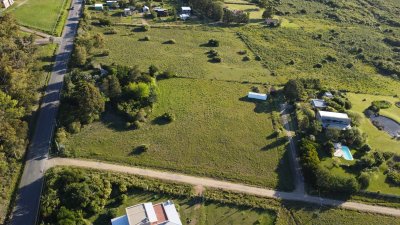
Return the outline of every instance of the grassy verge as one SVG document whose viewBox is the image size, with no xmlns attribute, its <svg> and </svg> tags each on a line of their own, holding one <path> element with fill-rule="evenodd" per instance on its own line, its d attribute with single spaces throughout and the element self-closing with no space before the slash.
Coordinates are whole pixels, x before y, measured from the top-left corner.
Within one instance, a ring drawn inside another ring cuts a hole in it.
<svg viewBox="0 0 400 225">
<path fill-rule="evenodd" d="M 53 30 L 52 29 L 52 34 L 56 36 L 61 36 L 67 19 L 68 19 L 69 11 L 72 1 L 73 0 L 64 0 L 64 3 L 60 11 L 60 13 L 58 17 L 57 22 Z"/>
<path fill-rule="evenodd" d="M 286 190 L 291 190 L 293 186 L 286 151 L 286 142 L 284 138 L 275 138 L 273 134 L 274 130 L 271 117 L 273 112 L 277 111 L 272 100 L 260 103 L 248 101 L 246 95 L 253 85 L 230 82 L 177 78 L 159 82 L 160 94 L 158 102 L 155 106 L 147 124 L 138 130 L 124 130 L 125 123 L 116 116 L 108 113 L 103 117 L 102 122 L 98 122 L 88 125 L 79 133 L 70 137 L 66 144 L 66 149 L 79 157 L 93 158 L 127 164 L 179 171 L 180 172 L 232 180 Z M 160 124 L 157 118 L 166 112 L 174 114 L 177 120 L 169 124 Z M 135 152 L 135 148 L 143 143 L 150 146 L 148 151 L 141 154 Z"/>
</svg>

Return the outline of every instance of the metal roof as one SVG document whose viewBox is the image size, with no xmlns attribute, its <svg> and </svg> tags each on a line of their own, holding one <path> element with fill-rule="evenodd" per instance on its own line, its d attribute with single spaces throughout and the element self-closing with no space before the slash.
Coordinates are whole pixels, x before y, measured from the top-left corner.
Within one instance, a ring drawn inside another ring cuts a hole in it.
<svg viewBox="0 0 400 225">
<path fill-rule="evenodd" d="M 330 118 L 347 119 L 349 119 L 348 115 L 344 113 L 329 112 L 327 111 L 320 111 L 318 112 L 321 117 Z"/>
<path fill-rule="evenodd" d="M 312 105 L 317 108 L 322 108 L 327 107 L 327 105 L 325 101 L 320 99 L 312 99 L 311 102 Z"/>
<path fill-rule="evenodd" d="M 267 100 L 267 96 L 266 94 L 262 94 L 253 92 L 249 92 L 248 94 L 248 98 L 263 100 Z"/>
</svg>

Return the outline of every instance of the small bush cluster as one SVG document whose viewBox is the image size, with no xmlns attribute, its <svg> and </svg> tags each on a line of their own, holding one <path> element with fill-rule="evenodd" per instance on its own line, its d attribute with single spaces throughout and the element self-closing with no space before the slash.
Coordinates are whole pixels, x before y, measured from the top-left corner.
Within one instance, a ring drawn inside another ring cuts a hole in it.
<svg viewBox="0 0 400 225">
<path fill-rule="evenodd" d="M 218 40 L 214 39 L 210 39 L 207 44 L 209 47 L 219 47 L 220 43 Z"/>
<path fill-rule="evenodd" d="M 211 49 L 208 53 L 208 57 L 211 59 L 208 61 L 215 63 L 221 63 L 222 61 L 222 59 L 217 51 L 213 49 Z"/>
</svg>

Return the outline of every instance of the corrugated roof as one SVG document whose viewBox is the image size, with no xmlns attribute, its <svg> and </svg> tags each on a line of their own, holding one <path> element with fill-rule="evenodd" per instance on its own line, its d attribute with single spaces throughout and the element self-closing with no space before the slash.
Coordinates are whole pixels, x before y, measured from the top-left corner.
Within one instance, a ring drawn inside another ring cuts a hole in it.
<svg viewBox="0 0 400 225">
<path fill-rule="evenodd" d="M 349 119 L 348 115 L 344 113 L 329 112 L 327 111 L 320 111 L 318 112 L 321 117 L 339 118 L 342 119 Z"/>
<path fill-rule="evenodd" d="M 178 225 L 182 225 L 179 215 L 176 209 L 174 204 L 170 201 L 166 201 L 168 202 L 163 203 L 163 207 L 165 212 L 167 216 L 167 219 L 169 223 Z"/>
<path fill-rule="evenodd" d="M 318 108 L 318 107 L 320 108 L 327 107 L 327 105 L 325 101 L 320 99 L 312 99 L 311 102 L 313 106 Z"/>
<path fill-rule="evenodd" d="M 188 9 L 190 12 L 191 8 L 191 7 L 181 7 L 181 10 L 187 11 Z"/>
<path fill-rule="evenodd" d="M 267 100 L 267 96 L 266 94 L 262 94 L 253 92 L 249 92 L 248 94 L 248 98 L 263 100 Z"/>
</svg>

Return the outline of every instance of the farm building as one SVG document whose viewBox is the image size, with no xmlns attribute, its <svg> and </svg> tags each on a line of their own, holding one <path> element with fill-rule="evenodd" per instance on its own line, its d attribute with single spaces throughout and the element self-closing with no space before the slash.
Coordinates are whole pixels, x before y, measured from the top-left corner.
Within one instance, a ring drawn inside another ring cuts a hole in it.
<svg viewBox="0 0 400 225">
<path fill-rule="evenodd" d="M 158 17 L 163 17 L 168 16 L 168 11 L 165 9 L 159 7 L 155 7 L 154 10 L 157 14 Z"/>
<path fill-rule="evenodd" d="M 111 220 L 112 225 L 139 225 L 137 224 L 146 225 L 155 225 L 159 224 L 178 225 L 182 225 L 179 215 L 174 204 L 170 201 L 153 205 L 151 202 L 136 205 L 132 206 L 126 208 L 126 215 L 115 218 Z"/>
<path fill-rule="evenodd" d="M 336 129 L 345 130 L 351 128 L 351 120 L 348 116 L 348 115 L 344 113 L 340 113 L 324 111 L 318 111 L 316 116 L 319 121 L 321 122 L 323 127 L 328 128 L 332 128 Z"/>
<path fill-rule="evenodd" d="M 118 2 L 114 0 L 112 1 L 106 1 L 107 6 L 111 8 L 118 8 L 119 6 Z"/>
<path fill-rule="evenodd" d="M 327 105 L 325 101 L 320 99 L 312 99 L 311 101 L 311 105 L 315 108 L 320 108 L 322 109 L 327 107 Z"/>
<path fill-rule="evenodd" d="M 334 97 L 332 93 L 328 91 L 327 93 L 326 91 L 323 95 L 323 97 L 332 98 Z"/>
<path fill-rule="evenodd" d="M 191 7 L 181 7 L 181 14 L 185 14 L 190 15 L 191 13 Z"/>
<path fill-rule="evenodd" d="M 248 94 L 248 98 L 253 99 L 262 100 L 266 101 L 264 100 L 267 100 L 267 94 L 262 94 L 253 92 L 249 92 Z"/>
<path fill-rule="evenodd" d="M 0 0 L 1 6 L 1 7 L 6 8 L 10 7 L 14 2 L 14 0 Z"/>
<path fill-rule="evenodd" d="M 104 9 L 103 4 L 99 4 L 101 3 L 97 4 L 97 2 L 94 6 L 94 9 L 97 10 L 103 10 Z"/>
</svg>

